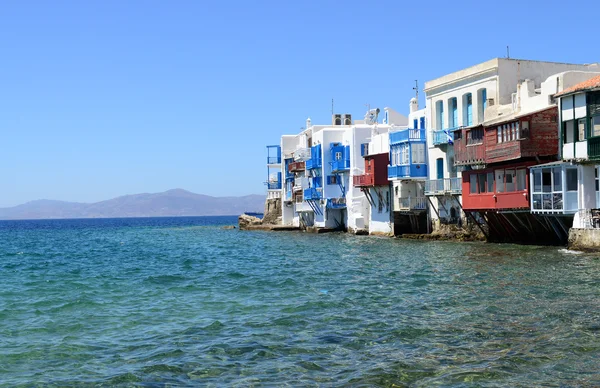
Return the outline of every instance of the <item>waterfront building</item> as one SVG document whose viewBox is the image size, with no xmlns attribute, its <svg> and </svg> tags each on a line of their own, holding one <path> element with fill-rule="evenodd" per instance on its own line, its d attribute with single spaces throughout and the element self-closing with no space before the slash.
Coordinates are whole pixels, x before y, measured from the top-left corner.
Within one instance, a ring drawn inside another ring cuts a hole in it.
<svg viewBox="0 0 600 388">
<path fill-rule="evenodd" d="M 600 163 L 600 74 L 583 73 L 572 79 L 581 81 L 571 86 L 565 85 L 564 89 L 555 95 L 559 108 L 559 149 L 561 162 L 533 167 L 531 171 L 531 178 L 533 182 L 531 212 L 549 217 L 569 216 L 573 217 L 569 240 L 579 247 L 598 247 L 600 234 L 600 199 L 598 183 L 598 163 Z"/>
<path fill-rule="evenodd" d="M 393 128 L 389 134 L 389 164 L 387 168 L 387 177 L 391 183 L 393 203 L 393 234 L 398 235 L 406 233 L 428 233 L 429 227 L 427 213 L 427 199 L 424 194 L 425 182 L 428 175 L 426 135 L 426 108 L 418 110 L 418 100 L 414 98 L 410 100 L 408 123 L 408 128 Z"/>
<path fill-rule="evenodd" d="M 425 88 L 427 107 L 429 176 L 425 186 L 425 194 L 429 197 L 430 213 L 434 230 L 443 229 L 444 225 L 464 225 L 467 216 L 461 209 L 463 201 L 463 184 L 462 171 L 474 168 L 480 168 L 493 160 L 497 163 L 504 163 L 512 158 L 503 154 L 509 149 L 508 145 L 494 145 L 490 155 L 497 153 L 496 160 L 492 157 L 486 161 L 482 153 L 486 149 L 483 145 L 486 129 L 484 123 L 487 108 L 500 113 L 498 106 L 508 107 L 513 115 L 511 121 L 499 116 L 494 117 L 495 125 L 487 128 L 491 140 L 491 131 L 509 124 L 512 137 L 513 123 L 528 120 L 517 115 L 522 107 L 517 107 L 517 92 L 514 88 L 523 80 L 529 80 L 526 86 L 528 92 L 535 94 L 541 83 L 551 75 L 570 70 L 588 71 L 590 66 L 582 65 L 501 58 L 497 58 L 425 83 Z M 456 153 L 455 138 L 457 132 L 462 144 L 460 162 L 456 164 Z M 521 144 L 518 140 L 513 141 L 511 137 L 512 144 Z M 508 137 L 502 138 L 502 142 L 509 142 Z M 515 158 L 522 151 L 515 151 Z"/>
<path fill-rule="evenodd" d="M 321 229 L 347 229 L 354 232 L 391 234 L 391 209 L 389 187 L 387 177 L 383 186 L 379 178 L 372 189 L 366 190 L 360 179 L 356 178 L 358 185 L 354 184 L 356 176 L 368 175 L 371 171 L 366 171 L 364 167 L 375 168 L 375 159 L 381 160 L 381 157 L 376 157 L 365 165 L 364 156 L 371 157 L 366 151 L 373 140 L 370 150 L 387 155 L 389 153 L 388 142 L 381 143 L 381 139 L 387 139 L 389 129 L 393 126 L 406 125 L 407 118 L 390 108 L 384 108 L 384 123 L 379 123 L 379 108 L 368 111 L 364 120 L 352 120 L 351 115 L 332 115 L 332 125 L 313 125 L 309 118 L 304 130 L 297 135 L 282 135 L 281 144 L 284 160 L 282 172 L 286 182 L 283 191 L 282 224 Z M 388 161 L 381 170 L 385 173 Z"/>
</svg>

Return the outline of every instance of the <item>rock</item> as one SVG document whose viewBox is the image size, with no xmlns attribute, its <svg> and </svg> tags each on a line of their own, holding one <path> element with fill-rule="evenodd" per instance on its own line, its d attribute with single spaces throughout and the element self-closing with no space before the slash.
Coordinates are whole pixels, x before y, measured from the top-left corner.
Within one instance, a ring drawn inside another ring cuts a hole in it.
<svg viewBox="0 0 600 388">
<path fill-rule="evenodd" d="M 262 220 L 256 217 L 243 214 L 238 217 L 238 224 L 240 229 L 244 229 L 249 226 L 260 225 L 262 224 Z"/>
<path fill-rule="evenodd" d="M 221 228 L 227 230 L 236 229 L 236 226 L 232 225 L 226 225 L 228 226 L 224 226 Z"/>
</svg>

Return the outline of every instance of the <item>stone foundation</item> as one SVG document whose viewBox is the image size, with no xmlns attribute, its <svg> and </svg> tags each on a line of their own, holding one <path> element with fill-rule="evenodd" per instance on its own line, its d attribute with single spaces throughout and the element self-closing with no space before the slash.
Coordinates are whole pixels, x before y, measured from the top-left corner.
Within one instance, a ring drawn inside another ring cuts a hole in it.
<svg viewBox="0 0 600 388">
<path fill-rule="evenodd" d="M 282 225 L 282 203 L 281 198 L 271 198 L 267 199 L 265 203 L 264 214 L 262 221 L 263 224 L 276 225 Z"/>
<path fill-rule="evenodd" d="M 571 228 L 569 231 L 568 244 L 568 248 L 570 249 L 588 251 L 600 251 L 600 229 L 581 229 Z"/>
</svg>

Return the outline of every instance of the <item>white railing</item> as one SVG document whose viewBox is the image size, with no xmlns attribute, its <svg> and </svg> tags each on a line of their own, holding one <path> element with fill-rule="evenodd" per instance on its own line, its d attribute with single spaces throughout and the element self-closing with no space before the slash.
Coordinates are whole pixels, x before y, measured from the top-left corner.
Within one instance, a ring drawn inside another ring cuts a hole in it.
<svg viewBox="0 0 600 388">
<path fill-rule="evenodd" d="M 589 229 L 595 229 L 600 228 L 600 209 L 579 209 L 574 217 L 573 226 L 574 228 Z"/>
<path fill-rule="evenodd" d="M 294 186 L 293 191 L 302 190 L 309 187 L 308 182 L 309 182 L 309 178 L 307 177 L 296 177 L 294 180 Z"/>
<path fill-rule="evenodd" d="M 398 199 L 398 210 L 404 210 L 402 211 L 411 210 L 425 210 L 427 205 L 427 201 L 426 197 L 403 197 Z"/>
<path fill-rule="evenodd" d="M 305 161 L 311 159 L 311 149 L 309 148 L 300 148 L 293 152 L 295 162 L 296 161 Z"/>
</svg>

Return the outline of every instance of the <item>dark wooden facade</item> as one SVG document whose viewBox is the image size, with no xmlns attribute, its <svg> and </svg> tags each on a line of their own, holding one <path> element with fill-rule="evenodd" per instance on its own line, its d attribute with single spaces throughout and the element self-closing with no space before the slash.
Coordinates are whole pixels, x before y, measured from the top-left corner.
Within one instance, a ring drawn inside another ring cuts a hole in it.
<svg viewBox="0 0 600 388">
<path fill-rule="evenodd" d="M 366 187 L 388 185 L 387 167 L 389 163 L 389 153 L 380 153 L 382 154 L 366 155 L 364 156 L 365 162 L 364 168 L 365 174 L 353 176 L 353 182 L 354 186 L 361 187 Z"/>
</svg>

